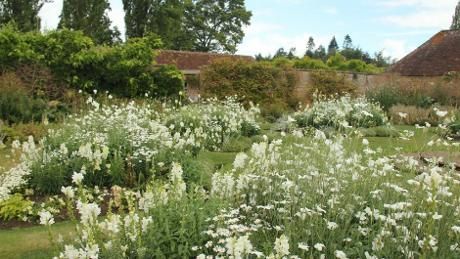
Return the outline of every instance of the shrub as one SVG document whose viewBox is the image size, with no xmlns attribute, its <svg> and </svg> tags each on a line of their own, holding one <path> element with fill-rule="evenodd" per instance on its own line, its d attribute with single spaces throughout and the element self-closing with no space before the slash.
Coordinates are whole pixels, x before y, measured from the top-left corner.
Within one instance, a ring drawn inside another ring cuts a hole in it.
<svg viewBox="0 0 460 259">
<path fill-rule="evenodd" d="M 167 127 L 171 129 L 174 134 L 180 134 L 185 136 L 191 133 L 194 135 L 195 140 L 208 150 L 220 150 L 223 144 L 233 137 L 244 136 L 249 137 L 259 133 L 260 129 L 255 120 L 259 112 L 258 107 L 252 107 L 247 110 L 233 98 L 228 98 L 224 101 L 210 100 L 203 104 L 193 104 L 166 112 L 164 120 Z"/>
<path fill-rule="evenodd" d="M 172 97 L 177 96 L 180 92 L 184 90 L 184 86 L 185 82 L 184 80 L 184 76 L 175 66 L 171 65 L 165 65 L 155 69 L 153 73 L 153 77 L 156 88 L 151 94 L 156 97 Z"/>
<path fill-rule="evenodd" d="M 296 103 L 293 96 L 293 92 L 297 79 L 294 71 L 286 70 L 262 63 L 255 63 L 247 62 L 242 60 L 234 61 L 227 59 L 220 59 L 204 69 L 201 74 L 201 92 L 204 97 L 216 97 L 220 99 L 224 99 L 228 96 L 237 96 L 245 103 L 253 102 L 262 105 L 276 102 L 278 101 L 286 103 Z"/>
<path fill-rule="evenodd" d="M 340 129 L 344 130 L 351 127 L 358 128 L 370 128 L 385 125 L 387 121 L 386 115 L 380 107 L 379 105 L 367 101 L 366 99 L 362 98 L 353 99 L 349 97 L 342 97 L 338 99 L 326 100 L 320 100 L 314 103 L 312 107 L 308 107 L 303 111 L 295 114 L 295 119 L 299 127 L 329 128 Z"/>
<path fill-rule="evenodd" d="M 10 73 L 0 76 L 0 119 L 1 119 L 8 123 L 16 123 L 25 122 L 42 121 L 44 115 L 45 115 L 47 106 L 45 101 L 40 98 L 33 98 L 32 94 L 13 73 Z"/>
<path fill-rule="evenodd" d="M 21 220 L 23 219 L 23 217 L 28 215 L 30 213 L 28 213 L 32 208 L 33 202 L 24 198 L 21 194 L 17 193 L 2 202 L 0 202 L 0 219 L 5 220 L 5 221 L 14 219 Z"/>
<path fill-rule="evenodd" d="M 107 90 L 113 94 L 125 97 L 133 97 L 142 96 L 147 93 L 155 97 L 165 97 L 176 96 L 182 88 L 182 76 L 179 71 L 170 66 L 163 68 L 153 69 L 156 51 L 162 46 L 161 40 L 152 34 L 142 38 L 131 38 L 125 43 L 112 46 L 95 45 L 91 38 L 85 36 L 82 32 L 64 29 L 50 32 L 43 35 L 39 33 L 22 33 L 11 27 L 1 27 L 0 32 L 0 54 L 1 70 L 11 70 L 20 68 L 24 64 L 34 64 L 48 68 L 56 79 L 75 89 L 84 89 L 88 91 L 97 90 Z"/>
<path fill-rule="evenodd" d="M 0 72 L 13 69 L 23 64 L 32 63 L 38 62 L 41 58 L 41 54 L 37 53 L 31 44 L 30 39 L 35 37 L 39 37 L 39 34 L 29 33 L 25 34 L 23 33 L 19 33 L 16 28 L 11 25 L 8 25 L 0 27 Z"/>
<path fill-rule="evenodd" d="M 330 57 L 329 58 L 326 63 L 328 67 L 334 69 L 344 71 L 347 69 L 347 63 L 346 58 L 339 53 L 336 53 L 336 54 Z"/>
<path fill-rule="evenodd" d="M 325 70 L 329 68 L 322 60 L 318 59 L 313 59 L 307 56 L 303 58 L 295 61 L 294 64 L 294 68 L 301 69 L 309 69 L 313 70 L 317 69 L 321 70 Z"/>
<path fill-rule="evenodd" d="M 353 83 L 346 79 L 346 75 L 338 73 L 334 71 L 314 71 L 311 73 L 312 87 L 309 91 L 313 94 L 317 94 L 328 97 L 342 96 L 347 95 L 352 95 L 356 93 L 357 87 Z"/>
</svg>

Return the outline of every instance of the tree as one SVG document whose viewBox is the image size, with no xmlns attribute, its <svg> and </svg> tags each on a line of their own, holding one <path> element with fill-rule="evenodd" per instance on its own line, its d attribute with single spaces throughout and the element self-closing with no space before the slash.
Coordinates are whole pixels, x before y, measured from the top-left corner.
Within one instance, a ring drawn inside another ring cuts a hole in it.
<svg viewBox="0 0 460 259">
<path fill-rule="evenodd" d="M 460 30 L 460 0 L 456 7 L 455 14 L 454 14 L 452 23 L 451 28 L 453 30 Z"/>
<path fill-rule="evenodd" d="M 117 28 L 111 29 L 111 22 L 107 13 L 111 9 L 108 0 L 64 0 L 62 12 L 60 16 L 61 19 L 57 28 L 65 28 L 73 30 L 80 30 L 90 37 L 98 44 L 104 44 L 102 43 L 110 44 L 116 41 L 120 34 Z"/>
<path fill-rule="evenodd" d="M 138 37 L 142 37 L 146 35 L 147 31 L 147 26 L 149 18 L 150 10 L 152 8 L 151 4 L 151 0 L 123 0 L 123 6 L 125 13 L 125 17 L 124 17 L 126 28 L 126 37 L 129 38 Z"/>
<path fill-rule="evenodd" d="M 313 58 L 314 54 L 315 43 L 313 37 L 309 37 L 309 39 L 307 45 L 307 50 L 305 54 L 305 56 L 307 56 L 311 58 Z"/>
<path fill-rule="evenodd" d="M 287 58 L 290 59 L 295 59 L 296 55 L 295 57 L 296 48 L 295 47 L 291 47 L 288 54 L 287 53 Z"/>
<path fill-rule="evenodd" d="M 235 53 L 237 49 L 237 45 L 242 42 L 244 35 L 243 26 L 250 24 L 250 20 L 252 13 L 246 9 L 244 0 L 185 0 L 185 26 L 187 37 L 193 39 L 192 50 L 203 51 L 207 52 L 212 51 L 222 51 L 231 53 Z"/>
<path fill-rule="evenodd" d="M 330 56 L 335 55 L 337 52 L 339 48 L 335 36 L 334 36 L 330 42 L 328 48 L 327 55 Z"/>
<path fill-rule="evenodd" d="M 326 60 L 327 56 L 325 48 L 321 45 L 315 50 L 314 57 L 316 59 L 320 59 L 324 61 Z"/>
<path fill-rule="evenodd" d="M 191 39 L 186 34 L 184 28 L 184 1 L 178 0 L 123 0 L 123 5 L 125 12 L 126 35 L 128 38 L 137 37 L 142 37 L 149 33 L 155 33 L 161 38 L 166 48 L 179 50 L 182 49 L 191 49 Z"/>
<path fill-rule="evenodd" d="M 352 49 L 353 47 L 353 45 L 351 37 L 349 34 L 347 34 L 344 39 L 343 45 L 343 49 Z"/>
<path fill-rule="evenodd" d="M 36 31 L 40 30 L 41 20 L 38 14 L 41 9 L 45 3 L 50 2 L 49 0 L 2 0 L 0 3 L 0 24 L 4 24 L 12 22 L 16 25 L 19 30 L 24 32 L 31 31 Z"/>
<path fill-rule="evenodd" d="M 285 48 L 279 48 L 276 52 L 273 57 L 273 59 L 285 57 L 289 56 L 288 55 L 288 53 L 283 49 Z"/>
</svg>

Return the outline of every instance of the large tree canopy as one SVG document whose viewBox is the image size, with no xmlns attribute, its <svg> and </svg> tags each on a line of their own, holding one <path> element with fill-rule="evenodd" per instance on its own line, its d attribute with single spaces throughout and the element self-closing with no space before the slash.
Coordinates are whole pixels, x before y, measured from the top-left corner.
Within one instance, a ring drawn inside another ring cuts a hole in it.
<svg viewBox="0 0 460 259">
<path fill-rule="evenodd" d="M 48 0 L 0 0 L 0 24 L 4 24 L 12 22 L 15 23 L 18 29 L 25 32 L 29 31 L 40 30 L 40 24 L 41 22 L 38 13 L 45 3 L 50 1 Z"/>
<path fill-rule="evenodd" d="M 193 44 L 193 49 L 200 51 L 223 51 L 232 53 L 236 52 L 238 44 L 242 42 L 244 35 L 243 26 L 249 25 L 252 13 L 245 9 L 245 0 L 186 0 L 186 13 L 185 17 L 187 33 L 194 39 Z"/>
<path fill-rule="evenodd" d="M 108 0 L 64 0 L 62 12 L 60 17 L 61 19 L 57 28 L 65 28 L 75 30 L 80 30 L 93 39 L 96 43 L 101 44 L 106 43 L 110 44 L 117 40 L 119 33 L 116 28 L 110 29 L 111 21 L 107 12 L 111 9 Z"/>
<path fill-rule="evenodd" d="M 217 51 L 223 51 L 232 53 L 236 52 L 236 47 L 242 40 L 244 36 L 243 26 L 248 25 L 252 14 L 245 9 L 245 0 L 123 0 L 123 4 L 125 12 L 126 33 L 127 37 L 141 37 L 149 33 L 154 33 L 162 38 L 165 47 L 178 50 Z"/>
<path fill-rule="evenodd" d="M 192 42 L 186 36 L 183 28 L 184 8 L 184 3 L 180 0 L 123 0 L 123 5 L 125 13 L 126 34 L 128 38 L 137 37 L 142 37 L 150 33 L 154 33 L 161 37 L 162 40 L 165 47 L 172 49 L 184 49 L 191 48 L 189 42 Z"/>
</svg>

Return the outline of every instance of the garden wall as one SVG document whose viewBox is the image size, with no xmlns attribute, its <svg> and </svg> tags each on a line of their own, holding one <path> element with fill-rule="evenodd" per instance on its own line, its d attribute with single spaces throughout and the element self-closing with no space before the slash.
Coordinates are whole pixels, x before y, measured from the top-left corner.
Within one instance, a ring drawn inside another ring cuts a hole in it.
<svg viewBox="0 0 460 259">
<path fill-rule="evenodd" d="M 432 87 L 441 84 L 446 84 L 459 83 L 460 80 L 455 80 L 447 82 L 444 77 L 415 77 L 401 76 L 394 74 L 387 73 L 381 74 L 369 74 L 345 72 L 338 72 L 345 76 L 358 87 L 358 93 L 365 93 L 366 90 L 378 87 L 394 85 L 407 88 L 416 86 L 419 87 Z M 301 100 L 309 101 L 310 93 L 310 89 L 313 83 L 311 77 L 312 71 L 304 70 L 297 70 L 297 83 L 294 89 L 294 96 Z M 200 93 L 199 73 L 187 76 L 187 81 L 191 80 L 187 84 L 187 93 L 190 98 L 194 99 L 198 97 Z"/>
<path fill-rule="evenodd" d="M 446 84 L 442 77 L 415 77 L 401 76 L 394 74 L 387 73 L 381 74 L 372 74 L 352 73 L 340 72 L 340 74 L 344 75 L 358 87 L 358 92 L 363 94 L 366 90 L 378 87 L 392 85 L 398 85 L 404 87 L 411 87 L 415 86 L 420 87 L 431 87 L 438 84 Z M 312 71 L 297 70 L 298 82 L 295 88 L 295 95 L 301 99 L 308 99 L 310 89 L 312 85 L 311 75 Z"/>
</svg>

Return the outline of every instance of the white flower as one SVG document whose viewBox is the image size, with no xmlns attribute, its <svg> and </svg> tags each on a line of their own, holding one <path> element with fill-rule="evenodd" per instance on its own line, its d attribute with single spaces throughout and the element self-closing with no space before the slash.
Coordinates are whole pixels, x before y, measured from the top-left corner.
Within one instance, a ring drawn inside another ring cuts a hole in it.
<svg viewBox="0 0 460 259">
<path fill-rule="evenodd" d="M 76 184 L 76 185 L 80 185 L 82 182 L 84 178 L 84 177 L 83 173 L 80 173 L 74 172 L 72 176 L 72 182 Z"/>
<path fill-rule="evenodd" d="M 448 113 L 448 111 L 442 111 L 436 108 L 434 108 L 434 110 L 437 116 L 441 118 L 445 117 Z"/>
<path fill-rule="evenodd" d="M 404 119 L 407 118 L 408 114 L 407 113 L 399 112 L 398 114 L 400 118 Z"/>
<path fill-rule="evenodd" d="M 245 153 L 241 152 L 242 153 L 238 153 L 233 163 L 233 166 L 235 169 L 242 168 L 245 166 L 245 161 L 246 161 L 248 157 Z"/>
<path fill-rule="evenodd" d="M 342 251 L 340 250 L 336 250 L 335 253 L 336 258 L 341 259 L 348 259 L 347 255 Z"/>
<path fill-rule="evenodd" d="M 438 220 L 442 219 L 443 216 L 439 214 L 436 212 L 435 213 L 432 217 L 434 220 Z"/>
<path fill-rule="evenodd" d="M 305 251 L 309 251 L 309 247 L 307 243 L 299 243 L 298 246 L 298 248 Z"/>
<path fill-rule="evenodd" d="M 47 210 L 43 210 L 39 212 L 40 222 L 41 225 L 49 226 L 55 223 L 53 215 L 48 211 Z"/>
<path fill-rule="evenodd" d="M 334 222 L 328 222 L 327 224 L 327 228 L 330 230 L 336 230 L 334 229 L 338 228 L 338 224 Z"/>
<path fill-rule="evenodd" d="M 83 225 L 89 225 L 95 222 L 98 216 L 100 215 L 101 211 L 100 207 L 97 204 L 93 203 L 83 203 L 79 201 L 77 203 L 77 208 L 80 214 L 80 220 Z"/>
<path fill-rule="evenodd" d="M 314 248 L 318 251 L 323 251 L 323 250 L 325 247 L 325 245 L 321 243 L 316 243 L 314 246 Z"/>
<path fill-rule="evenodd" d="M 251 253 L 253 248 L 248 235 L 246 235 L 238 238 L 234 237 L 228 238 L 226 240 L 226 244 L 225 246 L 227 250 L 227 255 L 231 256 L 234 258 L 241 258 L 245 255 L 247 255 Z"/>
<path fill-rule="evenodd" d="M 362 141 L 363 145 L 368 146 L 369 145 L 369 141 L 367 139 L 363 139 Z"/>
<path fill-rule="evenodd" d="M 283 257 L 289 255 L 289 242 L 288 238 L 284 235 L 281 235 L 280 237 L 275 240 L 275 244 L 274 248 L 276 252 L 279 257 Z"/>
<path fill-rule="evenodd" d="M 75 194 L 74 189 L 70 186 L 66 187 L 62 186 L 61 188 L 61 192 L 68 198 L 70 199 L 74 198 Z"/>
</svg>

